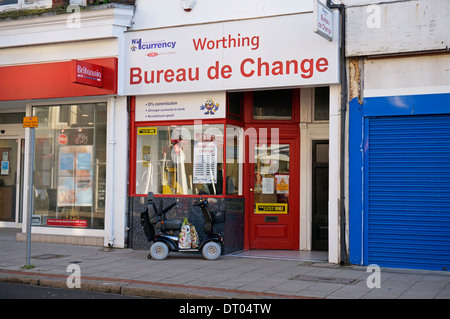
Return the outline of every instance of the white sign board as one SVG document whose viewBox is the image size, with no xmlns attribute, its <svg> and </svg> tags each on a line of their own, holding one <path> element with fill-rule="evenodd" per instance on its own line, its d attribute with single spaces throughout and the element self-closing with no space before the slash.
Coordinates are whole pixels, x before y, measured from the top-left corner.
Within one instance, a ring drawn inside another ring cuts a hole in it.
<svg viewBox="0 0 450 319">
<path fill-rule="evenodd" d="M 225 118 L 226 101 L 225 100 L 225 91 L 220 92 L 173 94 L 168 94 L 141 96 L 136 96 L 135 115 L 135 122 L 145 121 L 172 120 L 201 119 L 214 119 Z"/>
<path fill-rule="evenodd" d="M 213 183 L 217 182 L 217 144 L 214 142 L 195 142 L 194 151 L 193 176 L 193 183 Z"/>
<path fill-rule="evenodd" d="M 339 53 L 337 36 L 331 41 L 324 41 L 311 31 L 314 18 L 312 12 L 292 15 L 168 28 L 126 32 L 127 55 L 125 57 L 125 75 L 121 84 L 121 94 L 132 95 L 210 91 L 223 91 L 237 89 L 271 88 L 308 85 L 322 85 L 339 83 Z M 340 19 L 334 18 L 334 24 Z"/>
<path fill-rule="evenodd" d="M 324 5 L 318 0 L 314 0 L 314 32 L 320 35 L 326 39 L 332 41 L 333 37 L 333 12 L 329 8 Z"/>
</svg>

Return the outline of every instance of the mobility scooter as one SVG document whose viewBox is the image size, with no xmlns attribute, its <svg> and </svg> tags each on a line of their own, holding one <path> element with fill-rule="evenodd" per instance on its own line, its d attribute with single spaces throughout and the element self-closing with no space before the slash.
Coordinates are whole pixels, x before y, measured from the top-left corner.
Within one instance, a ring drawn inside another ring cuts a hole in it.
<svg viewBox="0 0 450 319">
<path fill-rule="evenodd" d="M 186 248 L 181 248 L 179 243 L 180 239 L 179 235 L 184 221 L 176 219 L 170 220 L 166 219 L 166 213 L 174 207 L 176 202 L 163 209 L 163 201 L 161 197 L 159 208 L 157 208 L 154 199 L 154 195 L 152 192 L 148 193 L 147 200 L 148 200 L 147 209 L 141 213 L 141 224 L 148 239 L 152 243 L 148 257 L 158 260 L 162 260 L 166 258 L 171 251 L 176 252 L 201 252 L 206 260 L 214 260 L 220 257 L 224 245 L 224 241 L 222 236 L 213 232 L 215 222 L 214 217 L 208 205 L 208 200 L 201 197 L 204 193 L 200 191 L 200 199 L 192 205 L 200 207 L 204 218 L 204 224 L 203 229 L 207 237 L 194 248 L 190 247 Z M 157 235 L 156 231 L 157 229 L 161 230 Z"/>
</svg>

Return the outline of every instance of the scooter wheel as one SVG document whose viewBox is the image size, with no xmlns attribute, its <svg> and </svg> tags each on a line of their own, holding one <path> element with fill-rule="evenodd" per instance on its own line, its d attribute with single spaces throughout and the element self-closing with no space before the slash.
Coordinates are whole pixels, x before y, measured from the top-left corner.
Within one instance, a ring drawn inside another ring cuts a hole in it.
<svg viewBox="0 0 450 319">
<path fill-rule="evenodd" d="M 215 260 L 220 257 L 221 253 L 221 247 L 218 243 L 211 241 L 210 241 L 203 246 L 202 251 L 203 257 L 208 260 Z"/>
<path fill-rule="evenodd" d="M 157 260 L 161 260 L 165 259 L 168 255 L 169 253 L 169 249 L 167 245 L 165 243 L 161 242 L 154 242 L 150 248 L 150 254 L 152 258 Z"/>
</svg>

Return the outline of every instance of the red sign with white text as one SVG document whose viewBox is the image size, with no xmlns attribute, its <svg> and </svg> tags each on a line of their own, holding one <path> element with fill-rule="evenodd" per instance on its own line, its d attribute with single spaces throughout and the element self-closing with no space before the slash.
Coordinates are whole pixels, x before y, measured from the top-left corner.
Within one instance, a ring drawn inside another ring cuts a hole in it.
<svg viewBox="0 0 450 319">
<path fill-rule="evenodd" d="M 72 61 L 73 82 L 76 83 L 88 85 L 98 87 L 103 87 L 103 67 L 92 63 L 76 60 Z"/>
<path fill-rule="evenodd" d="M 79 219 L 73 219 L 75 220 L 67 219 L 47 219 L 47 226 L 54 226 L 73 227 L 87 227 L 87 220 Z"/>
<path fill-rule="evenodd" d="M 106 95 L 117 94 L 117 70 L 118 59 L 114 57 L 102 58 L 79 61 L 77 62 L 85 62 L 102 67 L 102 87 L 91 85 L 82 85 L 74 82 L 74 61 L 69 61 L 7 66 L 0 67 L 0 101 L 38 99 L 44 99 L 89 96 L 102 96 Z"/>
</svg>

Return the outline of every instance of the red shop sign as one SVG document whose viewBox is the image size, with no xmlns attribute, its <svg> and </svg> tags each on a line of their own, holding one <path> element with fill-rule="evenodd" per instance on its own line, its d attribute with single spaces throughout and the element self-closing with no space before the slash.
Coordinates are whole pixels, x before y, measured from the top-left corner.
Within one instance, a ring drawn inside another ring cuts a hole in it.
<svg viewBox="0 0 450 319">
<path fill-rule="evenodd" d="M 47 219 L 47 226 L 59 226 L 78 227 L 87 227 L 87 220 L 78 219 L 74 220 L 66 219 Z"/>
<path fill-rule="evenodd" d="M 76 83 L 88 85 L 98 87 L 103 87 L 103 67 L 99 65 L 83 61 L 73 60 L 72 63 L 72 72 L 73 82 Z"/>
</svg>

